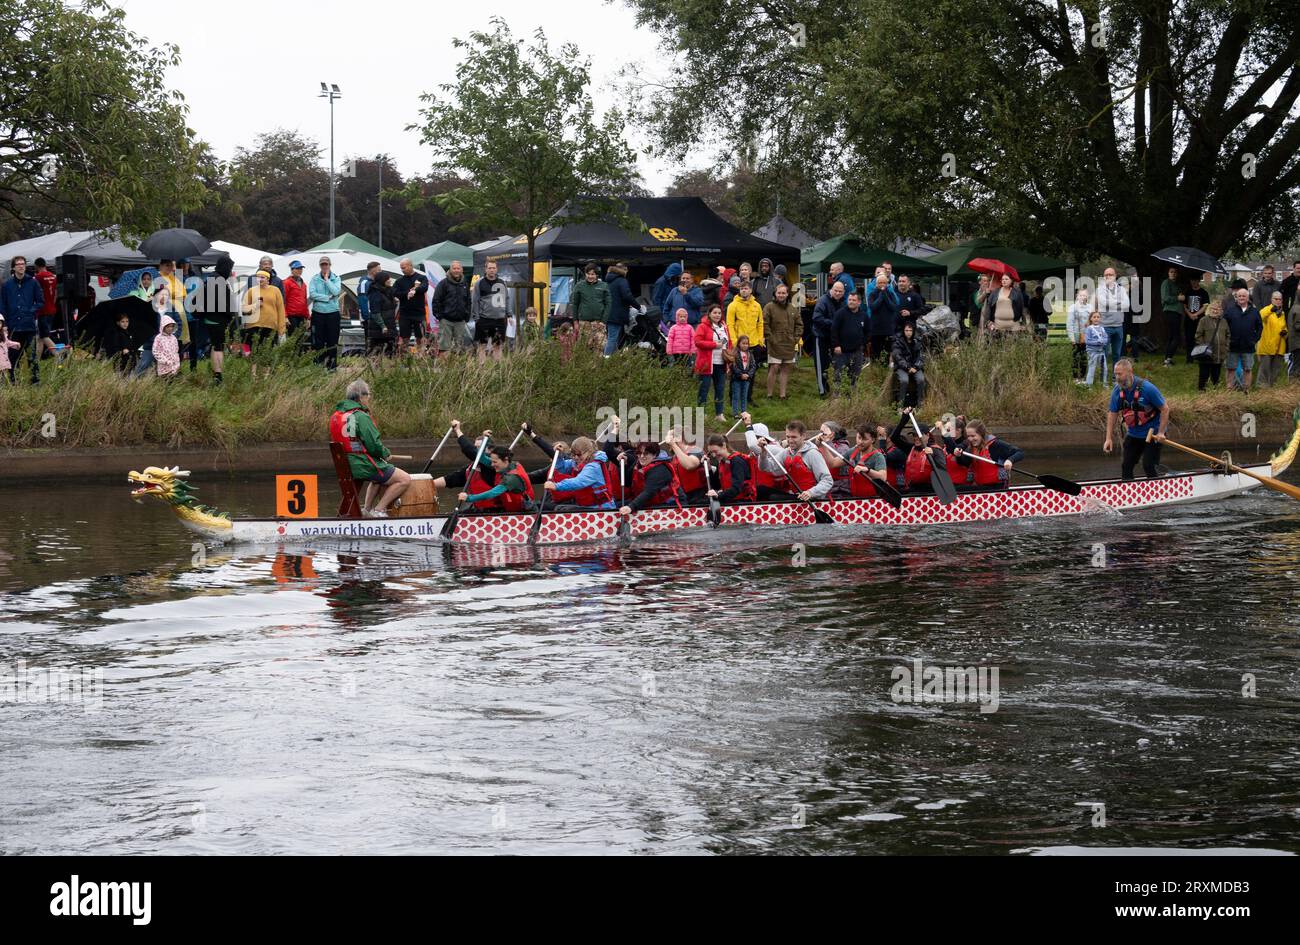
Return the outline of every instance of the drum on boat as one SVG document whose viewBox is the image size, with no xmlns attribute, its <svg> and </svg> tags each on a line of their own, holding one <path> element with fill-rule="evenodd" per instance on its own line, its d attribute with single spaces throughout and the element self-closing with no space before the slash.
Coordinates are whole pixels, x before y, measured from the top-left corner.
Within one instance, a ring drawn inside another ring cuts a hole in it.
<svg viewBox="0 0 1300 945">
<path fill-rule="evenodd" d="M 411 475 L 411 483 L 405 492 L 390 509 L 390 517 L 408 518 L 413 517 L 435 517 L 438 513 L 438 504 L 436 491 L 431 474 L 417 473 Z"/>
</svg>

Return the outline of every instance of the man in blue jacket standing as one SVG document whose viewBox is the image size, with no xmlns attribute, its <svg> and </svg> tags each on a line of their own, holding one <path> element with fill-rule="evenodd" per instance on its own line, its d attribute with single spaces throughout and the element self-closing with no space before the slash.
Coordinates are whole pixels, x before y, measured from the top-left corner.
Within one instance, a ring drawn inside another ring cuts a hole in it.
<svg viewBox="0 0 1300 945">
<path fill-rule="evenodd" d="M 42 340 L 49 333 L 38 316 L 44 304 L 43 292 L 36 278 L 26 273 L 26 259 L 22 256 L 15 256 L 12 261 L 12 275 L 0 288 L 0 311 L 5 317 L 11 340 L 22 345 L 12 359 L 12 370 L 15 381 L 22 352 L 26 351 L 31 367 L 31 379 L 33 384 L 39 383 L 39 360 Z"/>
<path fill-rule="evenodd" d="M 845 284 L 837 280 L 832 282 L 828 291 L 817 302 L 814 308 L 812 318 L 812 330 L 814 342 L 814 361 L 817 374 L 819 394 L 824 398 L 830 395 L 830 385 L 827 375 L 831 362 L 831 351 L 836 319 L 840 311 L 845 305 Z"/>
<path fill-rule="evenodd" d="M 624 263 L 618 262 L 609 266 L 605 278 L 608 288 L 608 306 L 605 321 L 607 335 L 603 355 L 608 358 L 618 350 L 623 332 L 630 321 L 630 309 L 636 305 L 636 301 L 627 278 L 628 268 Z"/>
<path fill-rule="evenodd" d="M 1224 306 L 1223 317 L 1229 332 L 1229 347 L 1225 364 L 1228 374 L 1227 383 L 1228 389 L 1249 390 L 1256 356 L 1256 348 L 1262 333 L 1262 318 L 1259 312 L 1251 303 L 1248 288 L 1237 288 L 1233 294 L 1235 298 Z M 1240 366 L 1242 373 L 1241 385 L 1236 384 L 1236 372 Z"/>
<path fill-rule="evenodd" d="M 693 328 L 699 325 L 703 313 L 704 299 L 701 289 L 693 284 L 693 274 L 684 271 L 679 274 L 677 284 L 669 290 L 661 307 L 661 321 L 667 329 L 675 322 L 675 314 L 678 308 L 686 308 L 688 315 L 688 322 Z"/>
</svg>

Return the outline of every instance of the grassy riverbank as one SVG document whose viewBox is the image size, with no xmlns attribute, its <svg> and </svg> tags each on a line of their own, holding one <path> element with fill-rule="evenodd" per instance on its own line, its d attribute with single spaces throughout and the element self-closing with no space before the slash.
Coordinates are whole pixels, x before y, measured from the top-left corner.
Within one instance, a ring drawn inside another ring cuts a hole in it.
<svg viewBox="0 0 1300 945">
<path fill-rule="evenodd" d="M 555 433 L 594 432 L 599 407 L 695 405 L 697 384 L 687 367 L 664 368 L 637 352 L 625 351 L 607 360 L 590 347 L 578 346 L 566 362 L 556 344 L 540 344 L 504 360 L 480 365 L 464 358 L 382 360 L 347 359 L 335 375 L 328 375 L 307 357 L 279 349 L 267 359 L 271 373 L 252 378 L 248 361 L 228 359 L 225 385 L 213 388 L 207 364 L 168 383 L 152 378 L 123 380 L 101 362 L 77 359 L 57 368 L 47 361 L 39 387 L 0 385 L 0 446 L 7 448 L 126 447 L 142 445 L 233 450 L 242 445 L 323 440 L 329 412 L 353 377 L 366 377 L 375 391 L 374 411 L 385 438 L 437 439 L 454 416 L 471 429 L 507 430 L 526 418 L 540 430 Z M 947 411 L 981 417 L 993 425 L 1103 424 L 1110 386 L 1080 387 L 1071 381 L 1069 348 L 1027 341 L 995 345 L 969 344 L 953 348 L 929 366 L 930 394 L 922 412 L 927 419 Z M 1196 391 L 1196 366 L 1180 363 L 1165 369 L 1155 357 L 1139 364 L 1139 374 L 1154 381 L 1171 400 L 1177 429 L 1192 435 L 1215 424 L 1239 424 L 1243 413 L 1253 412 L 1261 423 L 1286 420 L 1300 400 L 1300 384 L 1247 393 Z M 834 417 L 849 425 L 865 420 L 891 421 L 898 415 L 888 401 L 883 367 L 869 367 L 853 392 L 818 398 L 810 359 L 802 357 L 794 373 L 787 403 L 765 398 L 766 373 L 760 373 L 754 418 L 775 425 L 797 416 L 810 424 Z M 55 437 L 44 437 L 46 416 L 53 416 Z M 710 399 L 708 430 L 717 429 Z"/>
<path fill-rule="evenodd" d="M 929 421 L 946 412 L 980 418 L 995 426 L 1043 426 L 1089 424 L 1103 430 L 1113 381 L 1087 388 L 1075 384 L 1071 374 L 1071 348 L 1061 344 L 1045 344 L 1028 340 L 995 344 L 962 344 L 951 348 L 926 368 L 929 391 L 921 412 Z M 1197 392 L 1198 368 L 1178 360 L 1167 369 L 1158 355 L 1138 362 L 1137 375 L 1154 382 L 1170 401 L 1174 426 L 1185 434 L 1195 434 L 1216 426 L 1240 424 L 1244 413 L 1252 412 L 1260 423 L 1275 421 L 1287 424 L 1300 399 L 1300 384 L 1291 383 L 1245 393 L 1227 391 L 1224 387 Z M 788 402 L 766 399 L 766 374 L 760 376 L 758 402 L 750 409 L 756 419 L 772 424 L 796 417 L 812 423 L 834 417 L 849 426 L 863 421 L 894 422 L 898 415 L 888 393 L 886 369 L 879 365 L 866 368 L 853 391 L 848 389 L 847 378 L 828 400 L 819 397 L 810 360 L 802 358 L 792 377 Z"/>
</svg>

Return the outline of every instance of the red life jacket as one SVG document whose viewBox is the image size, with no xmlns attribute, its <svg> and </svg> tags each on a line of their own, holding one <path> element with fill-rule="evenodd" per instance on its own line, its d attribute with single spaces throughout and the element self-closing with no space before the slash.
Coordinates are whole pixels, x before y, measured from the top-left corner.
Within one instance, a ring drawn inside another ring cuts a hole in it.
<svg viewBox="0 0 1300 945">
<path fill-rule="evenodd" d="M 756 497 L 756 484 L 759 474 L 757 459 L 751 454 L 746 453 L 732 452 L 718 466 L 718 477 L 723 490 L 731 489 L 732 485 L 731 461 L 738 456 L 744 459 L 748 467 L 749 472 L 746 482 L 742 485 L 737 501 L 754 501 Z"/>
<path fill-rule="evenodd" d="M 675 458 L 671 461 L 676 478 L 682 490 L 688 493 L 707 490 L 707 484 L 702 463 L 694 469 L 688 470 L 683 468 L 679 460 Z"/>
<path fill-rule="evenodd" d="M 865 465 L 867 460 L 881 451 L 873 447 L 864 454 L 856 448 L 849 456 L 843 468 L 849 470 L 850 476 L 850 494 L 857 498 L 868 498 L 876 496 L 878 492 L 873 481 L 867 476 L 852 472 L 857 465 Z"/>
<path fill-rule="evenodd" d="M 1125 424 L 1129 429 L 1133 429 L 1151 421 L 1160 412 L 1141 398 L 1142 379 L 1134 377 L 1133 386 L 1126 392 L 1122 387 L 1119 392 L 1120 402 L 1119 412 Z"/>
<path fill-rule="evenodd" d="M 607 462 L 601 463 L 593 458 L 572 473 L 568 478 L 577 477 L 589 464 L 596 463 L 600 468 L 604 482 L 601 486 L 587 487 L 564 494 L 565 498 L 576 504 L 589 507 L 600 506 L 612 501 L 613 497 L 616 493 L 617 483 L 616 473 L 611 480 L 611 464 Z"/>
<path fill-rule="evenodd" d="M 465 491 L 470 494 L 477 494 L 489 491 L 496 483 L 489 483 L 482 473 L 483 467 L 479 464 L 475 464 L 467 480 Z M 500 496 L 495 498 L 482 500 L 473 503 L 473 507 L 485 511 L 498 509 Z"/>
<path fill-rule="evenodd" d="M 973 469 L 974 483 L 978 486 L 998 485 L 1001 480 L 1000 473 L 1001 466 L 973 460 Z M 986 444 L 976 455 L 991 459 L 990 450 Z"/>
<path fill-rule="evenodd" d="M 836 484 L 845 483 L 849 483 L 853 477 L 852 469 L 852 465 L 846 461 L 846 462 L 837 467 L 831 467 L 829 461 L 827 464 L 830 470 L 832 477 Z M 834 444 L 827 444 L 827 448 L 833 453 L 842 457 L 845 455 L 839 448 L 839 446 L 848 444 L 832 443 Z"/>
<path fill-rule="evenodd" d="M 346 453 L 362 456 L 373 466 L 378 470 L 379 466 L 374 457 L 369 454 L 359 437 L 348 435 L 348 417 L 361 408 L 354 408 L 344 411 L 336 411 L 331 415 L 329 426 L 330 442 L 340 445 Z"/>
<path fill-rule="evenodd" d="M 814 487 L 817 481 L 814 475 L 798 453 L 787 450 L 787 454 L 783 460 L 783 465 L 790 480 L 800 492 L 808 491 Z"/>
<path fill-rule="evenodd" d="M 755 481 L 756 487 L 765 487 L 774 491 L 783 492 L 790 492 L 792 488 L 790 480 L 786 476 L 779 479 L 772 473 L 760 465 L 756 457 L 751 455 L 753 466 L 756 470 Z"/>
<path fill-rule="evenodd" d="M 529 501 L 535 501 L 535 494 L 530 480 L 527 473 L 521 464 L 516 462 L 513 467 L 500 474 L 501 477 L 511 474 L 518 476 L 524 482 L 524 492 L 517 493 L 506 491 L 496 498 L 497 506 L 504 511 L 517 513 L 523 511 L 525 495 Z"/>
<path fill-rule="evenodd" d="M 908 455 L 904 469 L 904 478 L 905 484 L 908 488 L 918 485 L 929 485 L 931 472 L 934 471 L 929 458 L 923 451 L 923 447 L 913 447 Z"/>
<path fill-rule="evenodd" d="M 946 465 L 948 473 L 955 486 L 967 485 L 971 474 L 970 467 L 962 465 L 954 453 L 946 453 Z M 982 465 L 977 460 L 975 465 Z"/>
<path fill-rule="evenodd" d="M 633 474 L 632 481 L 632 495 L 637 497 L 646 487 L 645 479 L 649 471 L 657 466 L 666 466 L 671 474 L 671 481 L 669 485 L 657 491 L 651 498 L 651 504 L 661 504 L 674 501 L 680 508 L 682 487 L 678 474 L 678 465 L 675 461 L 657 460 L 643 466 L 638 464 Z"/>
</svg>

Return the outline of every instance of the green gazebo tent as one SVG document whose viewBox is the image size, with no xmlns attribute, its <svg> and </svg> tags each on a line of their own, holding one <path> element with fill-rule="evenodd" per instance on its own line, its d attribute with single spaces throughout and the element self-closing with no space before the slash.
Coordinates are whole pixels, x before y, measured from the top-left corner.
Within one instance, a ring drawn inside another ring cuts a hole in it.
<svg viewBox="0 0 1300 945">
<path fill-rule="evenodd" d="M 963 243 L 929 258 L 928 262 L 942 264 L 950 277 L 975 279 L 978 275 L 965 266 L 973 258 L 985 258 L 996 259 L 1013 267 L 1023 279 L 1037 280 L 1056 275 L 1063 275 L 1069 264 L 1065 261 L 1007 247 L 986 239 L 975 239 Z"/>
<path fill-rule="evenodd" d="M 452 262 L 459 261 L 467 273 L 472 271 L 473 265 L 474 250 L 470 247 L 452 240 L 445 240 L 405 254 L 417 268 L 426 260 L 432 260 L 447 270 Z"/>
<path fill-rule="evenodd" d="M 383 249 L 360 238 L 349 232 L 345 232 L 333 239 L 304 251 L 309 252 L 323 253 L 333 251 L 345 250 L 372 255 L 382 259 L 391 258 L 391 254 Z"/>
<path fill-rule="evenodd" d="M 895 273 L 906 273 L 910 275 L 942 277 L 948 273 L 947 268 L 933 259 L 920 259 L 881 248 L 869 246 L 855 236 L 845 234 L 818 243 L 803 250 L 801 254 L 801 272 L 827 272 L 833 262 L 841 262 L 850 274 L 870 275 L 879 266 L 886 262 L 890 262 Z"/>
</svg>

